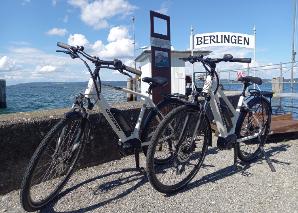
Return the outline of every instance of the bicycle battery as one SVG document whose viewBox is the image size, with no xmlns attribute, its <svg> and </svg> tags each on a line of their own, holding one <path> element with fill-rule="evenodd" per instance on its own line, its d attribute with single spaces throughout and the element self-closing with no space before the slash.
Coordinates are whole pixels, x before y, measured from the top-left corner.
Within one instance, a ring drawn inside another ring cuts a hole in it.
<svg viewBox="0 0 298 213">
<path fill-rule="evenodd" d="M 232 120 L 233 114 L 230 110 L 226 105 L 220 104 L 221 109 L 222 113 L 222 116 L 228 132 L 230 131 L 233 126 Z"/>
<path fill-rule="evenodd" d="M 131 120 L 126 118 L 125 118 L 123 114 L 123 111 L 120 110 L 115 108 L 111 108 L 110 111 L 116 120 L 120 127 L 122 129 L 126 136 L 129 136 L 131 133 L 133 129 L 132 124 L 129 124 L 127 121 Z"/>
</svg>

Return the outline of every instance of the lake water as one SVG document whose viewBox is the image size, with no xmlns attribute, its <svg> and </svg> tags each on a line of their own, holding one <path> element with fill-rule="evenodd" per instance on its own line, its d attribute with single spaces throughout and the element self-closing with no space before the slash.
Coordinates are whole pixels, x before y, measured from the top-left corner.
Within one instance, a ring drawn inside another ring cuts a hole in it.
<svg viewBox="0 0 298 213">
<path fill-rule="evenodd" d="M 80 93 L 83 93 L 87 85 L 87 82 L 58 83 L 46 83 L 30 83 L 7 86 L 7 109 L 0 109 L 0 114 L 19 112 L 24 112 L 47 109 L 66 108 L 71 106 L 76 95 Z M 295 117 L 298 118 L 298 99 L 282 98 L 273 98 L 272 103 L 274 114 L 278 108 L 279 109 L 279 113 L 292 112 Z M 110 103 L 126 102 L 126 94 L 120 91 L 114 90 L 109 87 L 103 86 L 102 91 L 107 101 Z M 225 90 L 241 90 L 243 84 L 223 84 Z M 113 81 L 103 83 L 108 84 L 115 86 L 126 87 L 126 81 Z M 272 89 L 271 83 L 264 83 L 259 88 L 265 91 L 271 91 Z M 290 92 L 290 84 L 286 83 L 284 86 L 284 92 Z M 298 92 L 298 86 L 296 83 L 295 86 L 294 91 Z"/>
<path fill-rule="evenodd" d="M 87 82 L 58 83 L 50 83 L 30 83 L 7 86 L 6 90 L 7 94 L 7 109 L 0 109 L 0 114 L 12 113 L 17 112 L 25 112 L 45 109 L 49 109 L 64 108 L 71 107 L 75 97 L 77 95 L 80 93 L 84 93 L 85 89 L 87 86 Z M 126 101 L 126 94 L 120 91 L 117 91 L 107 87 L 103 86 L 102 91 L 106 99 L 109 103 L 113 103 L 122 102 Z M 127 82 L 121 81 L 113 82 L 103 82 L 109 84 L 115 86 L 125 87 Z"/>
</svg>

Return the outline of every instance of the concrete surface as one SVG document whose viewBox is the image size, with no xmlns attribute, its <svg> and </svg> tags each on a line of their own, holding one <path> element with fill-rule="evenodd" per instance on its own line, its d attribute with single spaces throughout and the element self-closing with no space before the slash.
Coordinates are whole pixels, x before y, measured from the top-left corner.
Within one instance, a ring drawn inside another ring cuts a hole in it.
<svg viewBox="0 0 298 213">
<path fill-rule="evenodd" d="M 278 172 L 272 173 L 264 158 L 250 165 L 243 166 L 243 169 L 236 171 L 232 165 L 233 161 L 233 151 L 220 151 L 214 148 L 209 149 L 209 153 L 206 158 L 202 168 L 189 185 L 183 190 L 176 194 L 169 196 L 159 193 L 152 188 L 145 175 L 132 169 L 134 165 L 133 157 L 131 156 L 118 160 L 80 170 L 76 172 L 60 194 L 59 199 L 55 201 L 40 212 L 53 212 L 166 212 L 279 212 L 288 213 L 298 212 L 298 140 L 293 140 L 286 142 L 266 144 L 266 151 Z M 19 190 L 0 196 L 0 212 L 23 212 L 19 202 Z M 142 156 L 142 165 L 145 165 L 145 160 Z"/>
</svg>

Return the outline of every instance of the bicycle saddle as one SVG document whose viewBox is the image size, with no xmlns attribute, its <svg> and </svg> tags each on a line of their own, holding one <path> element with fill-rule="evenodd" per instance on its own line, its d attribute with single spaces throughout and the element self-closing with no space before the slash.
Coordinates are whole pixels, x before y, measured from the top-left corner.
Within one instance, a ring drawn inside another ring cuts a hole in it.
<svg viewBox="0 0 298 213">
<path fill-rule="evenodd" d="M 244 83 L 248 83 L 250 82 L 260 85 L 262 84 L 262 79 L 258 77 L 246 76 L 245 77 L 241 77 L 237 80 L 240 81 Z"/>
<path fill-rule="evenodd" d="M 151 82 L 151 85 L 156 86 L 163 86 L 167 85 L 168 81 L 166 78 L 162 77 L 146 77 L 142 78 L 142 81 L 150 84 Z"/>
</svg>

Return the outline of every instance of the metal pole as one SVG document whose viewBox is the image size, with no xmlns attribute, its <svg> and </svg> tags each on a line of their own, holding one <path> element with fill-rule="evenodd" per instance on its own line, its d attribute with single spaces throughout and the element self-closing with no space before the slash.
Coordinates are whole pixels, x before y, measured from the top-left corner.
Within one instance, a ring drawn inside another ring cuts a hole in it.
<svg viewBox="0 0 298 213">
<path fill-rule="evenodd" d="M 255 69 L 256 65 L 256 27 L 254 24 L 253 30 L 255 43 L 254 41 L 254 77 L 256 77 L 256 67 Z M 256 88 L 256 84 L 254 84 L 254 90 Z"/>
<path fill-rule="evenodd" d="M 136 17 L 132 16 L 132 24 L 133 38 L 134 53 L 134 67 L 136 70 L 136 59 L 135 61 L 136 57 L 136 53 L 135 42 L 135 18 Z"/>
<path fill-rule="evenodd" d="M 283 91 L 283 76 L 282 71 L 283 67 L 282 66 L 282 62 L 280 62 L 280 73 L 279 88 L 281 94 Z"/>
<path fill-rule="evenodd" d="M 190 40 L 191 40 L 190 45 L 191 47 L 190 46 L 191 50 L 191 56 L 195 55 L 194 54 L 194 30 L 192 25 L 191 24 L 191 29 Z M 192 88 L 194 91 L 195 87 L 195 81 L 194 77 L 195 79 L 194 72 L 194 64 L 192 64 Z"/>
<path fill-rule="evenodd" d="M 291 76 L 291 93 L 295 92 L 294 91 L 293 79 L 294 77 L 294 71 L 295 55 L 296 55 L 295 48 L 295 39 L 296 23 L 296 16 L 297 4 L 297 0 L 294 0 L 293 3 L 294 3 L 294 7 L 293 22 L 293 26 L 292 43 L 292 59 Z"/>
<path fill-rule="evenodd" d="M 136 17 L 132 16 L 132 25 L 133 37 L 134 53 L 134 67 L 136 70 L 136 46 L 135 31 L 135 18 Z M 131 86 L 133 91 L 137 91 L 137 77 L 136 77 L 132 79 L 132 84 Z M 137 96 L 135 95 L 131 95 L 133 96 L 133 100 L 136 100 L 137 98 Z"/>
<path fill-rule="evenodd" d="M 190 42 L 191 56 L 193 56 L 194 46 L 194 36 L 193 32 L 194 30 L 191 24 L 191 32 L 190 39 L 191 41 Z"/>
</svg>

